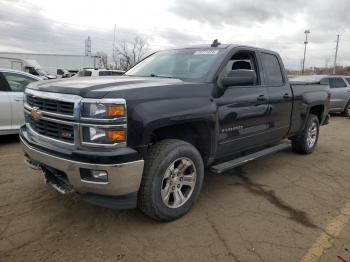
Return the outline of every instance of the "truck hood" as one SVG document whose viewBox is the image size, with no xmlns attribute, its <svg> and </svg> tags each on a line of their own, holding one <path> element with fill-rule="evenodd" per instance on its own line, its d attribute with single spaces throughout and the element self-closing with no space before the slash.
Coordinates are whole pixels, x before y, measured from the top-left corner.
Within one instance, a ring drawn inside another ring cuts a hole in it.
<svg viewBox="0 0 350 262">
<path fill-rule="evenodd" d="M 166 86 L 168 87 L 173 86 L 181 86 L 193 83 L 191 82 L 188 83 L 178 79 L 151 77 L 137 77 L 121 76 L 119 77 L 78 77 L 74 78 L 34 82 L 28 85 L 28 88 L 41 91 L 50 92 L 78 95 L 85 98 L 95 98 L 99 99 L 107 96 L 125 96 L 128 91 L 138 92 L 147 88 L 157 88 Z"/>
</svg>

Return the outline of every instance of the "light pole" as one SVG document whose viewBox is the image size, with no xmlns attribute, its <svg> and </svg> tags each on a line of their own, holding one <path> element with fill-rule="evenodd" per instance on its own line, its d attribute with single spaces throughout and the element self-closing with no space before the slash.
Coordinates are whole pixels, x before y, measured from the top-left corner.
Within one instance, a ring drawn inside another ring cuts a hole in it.
<svg viewBox="0 0 350 262">
<path fill-rule="evenodd" d="M 338 53 L 339 39 L 340 35 L 338 33 L 337 37 L 336 48 L 334 61 L 333 74 L 334 76 L 336 73 L 336 69 L 337 57 Z"/>
<path fill-rule="evenodd" d="M 310 30 L 306 30 L 304 31 L 305 35 L 305 40 L 304 45 L 305 43 L 304 51 L 304 55 L 302 69 L 302 76 L 304 73 L 305 65 L 306 49 L 308 42 L 308 34 L 310 34 Z"/>
</svg>

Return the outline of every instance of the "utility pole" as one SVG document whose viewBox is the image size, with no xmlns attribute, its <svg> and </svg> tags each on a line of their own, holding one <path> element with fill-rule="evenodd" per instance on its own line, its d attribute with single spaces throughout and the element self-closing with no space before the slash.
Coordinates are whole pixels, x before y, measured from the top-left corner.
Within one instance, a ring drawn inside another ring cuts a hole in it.
<svg viewBox="0 0 350 262">
<path fill-rule="evenodd" d="M 88 37 L 85 41 L 85 56 L 91 56 L 91 38 L 89 35 Z"/>
<path fill-rule="evenodd" d="M 336 65 L 338 52 L 339 40 L 340 36 L 338 33 L 337 37 L 336 48 L 334 62 L 333 75 L 337 74 L 336 73 Z"/>
<path fill-rule="evenodd" d="M 116 62 L 116 23 L 114 26 L 114 32 L 113 45 L 112 54 L 113 60 L 115 64 L 114 66 L 117 67 Z"/>
<path fill-rule="evenodd" d="M 306 50 L 306 49 L 308 42 L 308 34 L 310 34 L 310 30 L 306 30 L 304 31 L 305 35 L 305 39 L 304 44 L 305 45 L 304 50 L 304 55 L 302 67 L 302 75 L 304 74 L 305 66 Z"/>
</svg>

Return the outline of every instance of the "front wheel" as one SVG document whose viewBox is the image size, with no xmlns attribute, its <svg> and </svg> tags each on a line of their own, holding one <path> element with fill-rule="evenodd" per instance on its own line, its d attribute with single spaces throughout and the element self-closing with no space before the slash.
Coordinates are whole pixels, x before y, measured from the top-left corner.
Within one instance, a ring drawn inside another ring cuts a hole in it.
<svg viewBox="0 0 350 262">
<path fill-rule="evenodd" d="M 319 121 L 317 116 L 313 114 L 310 114 L 305 127 L 301 134 L 297 136 L 298 137 L 292 139 L 292 147 L 295 152 L 303 154 L 309 154 L 313 152 L 316 146 L 319 136 Z"/>
<path fill-rule="evenodd" d="M 190 144 L 180 140 L 171 139 L 167 139 L 159 142 L 150 149 L 145 160 L 145 167 L 142 180 L 138 198 L 138 206 L 144 213 L 157 220 L 164 221 L 171 221 L 184 215 L 190 210 L 198 196 L 203 182 L 204 172 L 204 165 L 200 154 L 196 148 Z"/>
</svg>

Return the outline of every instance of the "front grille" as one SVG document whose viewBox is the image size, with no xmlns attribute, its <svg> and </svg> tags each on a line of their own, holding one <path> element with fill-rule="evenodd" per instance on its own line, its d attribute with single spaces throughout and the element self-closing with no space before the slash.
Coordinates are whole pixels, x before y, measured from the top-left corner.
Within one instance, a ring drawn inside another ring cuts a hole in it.
<svg viewBox="0 0 350 262">
<path fill-rule="evenodd" d="M 30 124 L 31 128 L 38 133 L 45 136 L 63 141 L 67 142 L 74 143 L 74 131 L 73 126 L 53 122 L 41 119 L 37 120 L 34 120 L 30 115 L 26 115 L 26 122 Z"/>
<path fill-rule="evenodd" d="M 27 103 L 32 107 L 37 107 L 41 110 L 45 111 L 50 112 L 67 115 L 73 115 L 74 109 L 74 103 L 55 100 L 38 97 L 30 95 L 27 95 Z"/>
</svg>

